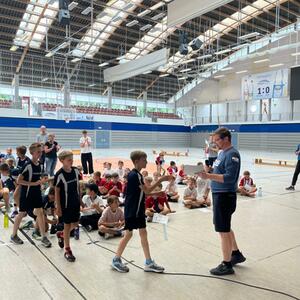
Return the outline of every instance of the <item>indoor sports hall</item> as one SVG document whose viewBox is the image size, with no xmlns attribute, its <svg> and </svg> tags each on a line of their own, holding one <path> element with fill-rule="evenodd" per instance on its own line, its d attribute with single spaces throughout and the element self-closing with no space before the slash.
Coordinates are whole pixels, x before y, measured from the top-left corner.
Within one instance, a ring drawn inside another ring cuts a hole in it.
<svg viewBox="0 0 300 300">
<path fill-rule="evenodd" d="M 300 2 L 296 0 L 38 0 L 0 0 L 0 275 L 1 279 L 0 299 L 174 299 L 178 300 L 259 299 L 269 300 L 300 299 L 300 186 L 297 182 L 300 171 L 300 32 Z"/>
</svg>

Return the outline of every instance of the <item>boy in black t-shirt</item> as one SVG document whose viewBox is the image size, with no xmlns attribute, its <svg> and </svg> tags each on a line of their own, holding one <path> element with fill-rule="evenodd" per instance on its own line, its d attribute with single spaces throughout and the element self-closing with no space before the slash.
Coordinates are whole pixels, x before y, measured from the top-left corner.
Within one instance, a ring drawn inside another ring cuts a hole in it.
<svg viewBox="0 0 300 300">
<path fill-rule="evenodd" d="M 65 247 L 65 251 L 64 256 L 69 262 L 74 262 L 76 258 L 73 254 L 70 247 L 70 232 L 78 226 L 80 215 L 80 206 L 81 202 L 80 199 L 79 176 L 79 172 L 77 168 L 73 167 L 73 155 L 71 151 L 62 151 L 58 157 L 63 166 L 60 170 L 57 171 L 54 178 L 55 194 L 55 198 L 57 210 L 58 217 L 61 217 L 64 224 L 64 230 L 57 232 L 58 243 L 61 248 Z"/>
<path fill-rule="evenodd" d="M 125 198 L 125 234 L 120 242 L 115 256 L 112 261 L 112 267 L 119 272 L 128 272 L 129 268 L 121 262 L 121 257 L 128 243 L 132 236 L 132 229 L 139 229 L 140 236 L 144 254 L 146 259 L 145 264 L 144 271 L 149 272 L 155 272 L 160 273 L 164 271 L 163 267 L 157 265 L 151 258 L 147 234 L 145 218 L 145 194 L 150 195 L 160 195 L 160 193 L 151 193 L 161 182 L 170 180 L 171 176 L 162 176 L 157 182 L 150 186 L 144 186 L 143 175 L 139 172 L 147 166 L 147 156 L 145 152 L 139 151 L 133 151 L 130 156 L 131 159 L 134 165 L 134 169 L 128 174 L 128 180 Z"/>
<path fill-rule="evenodd" d="M 27 147 L 23 145 L 16 148 L 17 157 L 16 162 L 16 168 L 13 170 L 15 174 L 21 174 L 26 164 L 30 162 L 30 159 L 27 155 L 26 157 Z M 14 207 L 13 211 L 11 215 L 11 218 L 14 218 L 18 213 L 19 202 L 20 194 L 20 187 L 21 186 L 17 185 L 13 195 L 14 199 Z"/>
<path fill-rule="evenodd" d="M 21 221 L 28 211 L 33 210 L 34 215 L 36 216 L 42 238 L 41 242 L 47 248 L 51 247 L 51 243 L 48 239 L 45 232 L 45 223 L 43 207 L 42 198 L 41 188 L 41 184 L 43 184 L 43 179 L 41 179 L 41 167 L 39 161 L 39 159 L 42 153 L 42 149 L 41 144 L 37 143 L 33 143 L 29 148 L 32 158 L 30 162 L 25 166 L 22 172 L 17 179 L 17 184 L 21 185 L 20 192 L 20 209 L 19 213 L 16 217 L 11 238 L 11 241 L 16 244 L 23 244 L 23 241 L 18 237 L 17 232 L 19 228 Z"/>
</svg>

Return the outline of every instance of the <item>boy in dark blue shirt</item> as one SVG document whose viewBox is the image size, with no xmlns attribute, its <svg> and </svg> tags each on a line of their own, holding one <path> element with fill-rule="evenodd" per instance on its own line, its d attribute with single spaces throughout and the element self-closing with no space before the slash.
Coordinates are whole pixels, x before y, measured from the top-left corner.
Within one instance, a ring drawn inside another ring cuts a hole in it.
<svg viewBox="0 0 300 300">
<path fill-rule="evenodd" d="M 287 187 L 286 190 L 294 191 L 295 190 L 295 186 L 298 179 L 298 176 L 300 172 L 300 144 L 299 144 L 296 149 L 295 153 L 297 156 L 297 162 L 293 177 L 291 186 Z"/>
<path fill-rule="evenodd" d="M 144 271 L 149 272 L 155 272 L 160 273 L 164 271 L 163 267 L 157 265 L 151 258 L 147 234 L 145 216 L 145 194 L 150 195 L 158 195 L 161 193 L 151 193 L 161 182 L 170 180 L 171 176 L 162 176 L 157 182 L 151 186 L 147 187 L 144 184 L 143 177 L 140 171 L 147 166 L 147 156 L 145 152 L 139 151 L 133 151 L 130 156 L 131 159 L 134 165 L 134 169 L 128 174 L 128 179 L 125 198 L 125 234 L 119 244 L 116 254 L 112 262 L 112 267 L 116 270 L 124 273 L 129 271 L 128 267 L 121 262 L 121 257 L 128 243 L 132 236 L 132 229 L 139 229 L 140 238 L 146 260 L 145 264 Z"/>
</svg>

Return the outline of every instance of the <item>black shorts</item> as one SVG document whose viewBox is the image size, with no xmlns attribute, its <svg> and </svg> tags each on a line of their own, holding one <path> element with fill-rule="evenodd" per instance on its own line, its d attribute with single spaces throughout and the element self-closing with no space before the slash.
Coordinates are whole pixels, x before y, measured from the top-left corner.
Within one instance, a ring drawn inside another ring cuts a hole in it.
<svg viewBox="0 0 300 300">
<path fill-rule="evenodd" d="M 231 217 L 234 212 L 236 208 L 236 193 L 228 192 L 224 193 L 214 193 L 212 194 L 213 202 L 213 222 L 215 227 L 215 231 L 218 232 L 230 232 L 231 228 Z"/>
<path fill-rule="evenodd" d="M 127 230 L 132 231 L 134 229 L 139 229 L 146 228 L 146 221 L 145 217 L 131 217 L 129 218 L 125 218 L 125 225 L 124 230 Z"/>
<path fill-rule="evenodd" d="M 43 206 L 42 195 L 40 190 L 38 189 L 30 189 L 28 194 L 24 191 L 21 190 L 20 201 L 19 211 L 22 212 L 33 211 L 33 209 L 38 208 L 42 208 Z"/>
<path fill-rule="evenodd" d="M 62 209 L 62 215 L 61 219 L 63 223 L 68 224 L 75 223 L 79 222 L 80 216 L 80 208 L 69 208 L 65 209 Z"/>
</svg>

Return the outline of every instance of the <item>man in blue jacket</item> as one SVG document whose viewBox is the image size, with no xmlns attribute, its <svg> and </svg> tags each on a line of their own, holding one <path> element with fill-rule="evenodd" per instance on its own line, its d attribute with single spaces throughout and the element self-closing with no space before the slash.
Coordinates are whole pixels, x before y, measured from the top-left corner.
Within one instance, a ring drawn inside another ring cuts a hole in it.
<svg viewBox="0 0 300 300">
<path fill-rule="evenodd" d="M 238 263 L 244 262 L 246 259 L 239 250 L 236 242 L 234 233 L 231 229 L 231 217 L 236 208 L 236 194 L 241 162 L 240 161 L 240 153 L 231 145 L 231 132 L 226 128 L 219 128 L 214 133 L 214 141 L 220 150 L 218 156 L 213 165 L 213 173 L 208 173 L 204 172 L 199 174 L 202 179 L 211 179 L 211 186 L 213 202 L 213 219 L 215 230 L 220 234 L 223 257 L 222 263 L 215 268 L 211 269 L 210 273 L 214 275 L 226 275 L 234 273 L 233 266 Z"/>
</svg>

